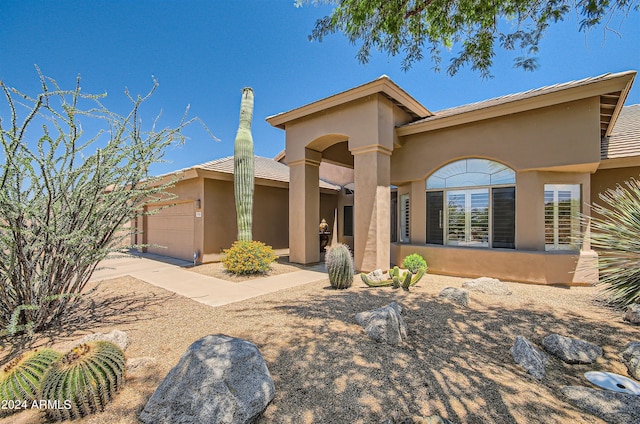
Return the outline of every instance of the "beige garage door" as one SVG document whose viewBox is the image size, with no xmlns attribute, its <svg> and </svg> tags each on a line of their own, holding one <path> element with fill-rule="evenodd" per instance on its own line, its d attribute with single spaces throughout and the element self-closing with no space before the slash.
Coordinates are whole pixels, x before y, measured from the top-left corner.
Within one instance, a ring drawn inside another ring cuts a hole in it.
<svg viewBox="0 0 640 424">
<path fill-rule="evenodd" d="M 179 204 L 164 209 L 156 214 L 147 216 L 147 244 L 162 246 L 164 247 L 150 246 L 147 250 L 148 252 L 187 260 L 193 260 L 194 244 L 194 206 L 193 202 L 188 202 Z M 160 207 L 151 207 L 150 210 L 158 209 Z"/>
</svg>

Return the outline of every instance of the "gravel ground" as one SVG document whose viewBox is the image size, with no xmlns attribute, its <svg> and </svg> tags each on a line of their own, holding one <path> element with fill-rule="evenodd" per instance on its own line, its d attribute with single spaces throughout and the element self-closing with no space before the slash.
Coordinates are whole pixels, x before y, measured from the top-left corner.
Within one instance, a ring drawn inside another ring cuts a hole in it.
<svg viewBox="0 0 640 424">
<path fill-rule="evenodd" d="M 135 423 L 147 399 L 190 344 L 205 335 L 221 333 L 250 340 L 258 346 L 266 361 L 276 386 L 276 396 L 258 423 L 379 423 L 389 417 L 438 413 L 456 423 L 603 423 L 599 419 L 577 409 L 563 400 L 560 387 L 566 385 L 589 385 L 582 374 L 593 369 L 627 374 L 617 354 L 627 342 L 640 339 L 638 328 L 625 324 L 619 311 L 605 307 L 595 300 L 597 289 L 589 287 L 563 288 L 507 283 L 513 292 L 512 296 L 492 296 L 472 292 L 469 308 L 463 308 L 437 299 L 438 293 L 446 286 L 460 287 L 463 279 L 427 274 L 411 292 L 388 288 L 368 289 L 357 277 L 352 288 L 342 291 L 332 290 L 327 281 L 313 283 L 234 304 L 212 308 L 128 277 L 102 282 L 92 296 L 95 303 L 51 334 L 41 335 L 35 345 L 52 344 L 59 346 L 90 332 L 120 329 L 129 333 L 130 345 L 126 352 L 128 358 L 151 356 L 157 359 L 156 365 L 128 374 L 126 386 L 107 407 L 105 411 L 76 421 L 80 423 Z M 523 335 L 540 347 L 543 336 L 553 332 L 582 338 L 603 346 L 605 356 L 592 365 L 568 365 L 551 358 L 545 379 L 540 383 L 513 362 L 509 350 L 516 336 Z M 392 301 L 400 302 L 408 329 L 408 342 L 399 348 L 370 341 L 353 318 L 357 312 L 386 305 Z M 43 423 L 38 411 L 27 411 L 0 421 L 4 423 Z M 2 350 L 3 362 L 23 346 L 16 340 Z"/>
</svg>

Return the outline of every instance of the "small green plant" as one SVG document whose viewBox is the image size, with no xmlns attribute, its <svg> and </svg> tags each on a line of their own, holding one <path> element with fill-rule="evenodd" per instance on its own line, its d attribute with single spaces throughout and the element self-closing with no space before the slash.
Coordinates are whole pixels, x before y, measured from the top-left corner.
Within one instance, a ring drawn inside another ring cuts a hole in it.
<svg viewBox="0 0 640 424">
<path fill-rule="evenodd" d="M 34 400 L 37 400 L 41 389 L 41 384 L 46 373 L 51 364 L 60 358 L 61 354 L 51 349 L 43 348 L 26 352 L 4 365 L 0 371 L 0 401 L 5 402 L 15 402 L 22 405 L 25 401 L 28 408 Z M 19 409 L 10 407 L 8 411 L 15 410 Z"/>
<path fill-rule="evenodd" d="M 329 249 L 326 255 L 325 262 L 331 286 L 336 289 L 344 289 L 348 288 L 352 285 L 354 273 L 354 268 L 352 256 L 348 246 L 344 244 L 339 244 Z"/>
<path fill-rule="evenodd" d="M 278 258 L 270 245 L 268 246 L 261 242 L 257 241 L 235 241 L 231 248 L 223 250 L 224 257 L 222 261 L 226 270 L 234 274 L 239 275 L 263 274 L 269 271 L 272 263 Z"/>
<path fill-rule="evenodd" d="M 416 253 L 409 255 L 405 257 L 402 264 L 403 268 L 408 269 L 411 273 L 416 274 L 422 267 L 426 272 L 427 264 L 423 257 Z"/>
<path fill-rule="evenodd" d="M 59 421 L 78 418 L 102 410 L 124 383 L 125 365 L 125 356 L 121 349 L 113 343 L 105 341 L 95 341 L 78 345 L 69 352 L 52 363 L 42 382 L 42 399 L 55 402 L 61 408 L 51 408 L 46 410 L 47 418 Z"/>
</svg>

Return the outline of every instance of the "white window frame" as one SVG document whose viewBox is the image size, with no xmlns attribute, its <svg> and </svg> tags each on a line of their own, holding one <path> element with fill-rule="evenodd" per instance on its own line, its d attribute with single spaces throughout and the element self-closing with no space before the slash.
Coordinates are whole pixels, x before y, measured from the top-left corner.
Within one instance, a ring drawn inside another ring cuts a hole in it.
<svg viewBox="0 0 640 424">
<path fill-rule="evenodd" d="M 487 188 L 463 189 L 452 189 L 445 192 L 446 225 L 445 232 L 445 244 L 453 246 L 482 247 L 487 248 L 491 246 L 491 197 L 491 191 L 488 186 Z M 471 241 L 471 196 L 474 194 L 487 194 L 487 237 L 486 241 L 480 242 Z M 464 224 L 464 240 L 460 241 L 450 239 L 450 220 L 448 203 L 450 195 L 460 195 L 463 194 L 465 199 L 464 204 L 465 213 Z"/>
<path fill-rule="evenodd" d="M 544 184 L 544 211 L 545 251 L 571 250 L 579 250 L 581 199 L 581 184 Z M 570 221 L 570 241 L 567 243 L 560 241 L 559 214 L 559 192 L 570 192 Z M 548 194 L 552 194 L 553 210 L 552 209 L 553 227 L 553 243 L 547 243 L 547 224 L 548 220 L 547 207 L 547 198 Z"/>
</svg>

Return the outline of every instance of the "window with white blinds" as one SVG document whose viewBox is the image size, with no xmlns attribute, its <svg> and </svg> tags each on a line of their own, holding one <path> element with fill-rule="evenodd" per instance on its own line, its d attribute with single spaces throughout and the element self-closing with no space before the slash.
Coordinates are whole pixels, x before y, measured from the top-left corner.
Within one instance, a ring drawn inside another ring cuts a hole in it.
<svg viewBox="0 0 640 424">
<path fill-rule="evenodd" d="M 545 184 L 544 189 L 544 199 L 545 205 L 544 209 L 545 229 L 545 250 L 575 250 L 579 248 L 578 244 L 580 229 L 580 185 L 574 184 Z"/>
<path fill-rule="evenodd" d="M 409 226 L 410 218 L 410 199 L 408 194 L 402 194 L 400 197 L 400 242 L 409 243 L 410 239 L 410 230 Z"/>
<path fill-rule="evenodd" d="M 470 158 L 457 161 L 444 166 L 433 173 L 426 181 L 426 238 L 427 244 L 443 244 L 457 246 L 502 248 L 515 249 L 515 171 L 505 165 L 485 159 Z"/>
</svg>

